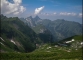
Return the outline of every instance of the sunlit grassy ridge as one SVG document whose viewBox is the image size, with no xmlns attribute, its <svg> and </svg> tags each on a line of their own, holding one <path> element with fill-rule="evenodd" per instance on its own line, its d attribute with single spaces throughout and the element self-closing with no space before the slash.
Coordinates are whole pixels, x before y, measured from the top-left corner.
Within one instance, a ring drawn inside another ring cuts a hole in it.
<svg viewBox="0 0 83 60">
<path fill-rule="evenodd" d="M 62 40 L 58 42 L 61 43 L 65 41 L 68 41 L 74 39 L 76 41 L 82 41 L 82 35 L 77 35 L 70 37 Z"/>
<path fill-rule="evenodd" d="M 69 52 L 67 51 L 71 48 L 57 47 L 51 46 L 48 44 L 46 44 L 40 47 L 40 48 L 35 50 L 34 52 L 28 53 L 1 53 L 0 56 L 1 54 L 1 59 L 4 60 L 8 60 L 6 59 L 11 60 L 48 60 L 52 59 L 53 60 L 66 59 L 66 60 L 69 59 L 76 60 L 74 59 L 82 60 L 82 49 L 81 48 L 77 50 L 74 49 Z M 48 47 L 52 47 L 48 49 L 47 50 Z"/>
</svg>

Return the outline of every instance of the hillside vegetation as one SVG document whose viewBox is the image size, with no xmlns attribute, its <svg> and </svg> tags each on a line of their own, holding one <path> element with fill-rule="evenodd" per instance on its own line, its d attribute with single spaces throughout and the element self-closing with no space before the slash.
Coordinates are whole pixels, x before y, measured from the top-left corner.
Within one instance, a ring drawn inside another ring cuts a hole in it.
<svg viewBox="0 0 83 60">
<path fill-rule="evenodd" d="M 6 60 L 7 58 L 8 60 L 22 60 L 25 59 L 25 60 L 82 60 L 82 47 L 83 47 L 83 44 L 82 45 L 80 44 L 82 42 L 82 37 L 81 36 L 75 36 L 71 38 L 74 39 L 76 37 L 79 39 L 74 41 L 73 43 L 71 44 L 71 46 L 63 46 L 63 45 L 54 44 L 53 46 L 52 44 L 45 44 L 40 46 L 39 48 L 30 53 L 2 53 L 0 55 L 1 56 L 1 59 Z M 69 38 L 65 39 L 66 41 L 69 41 L 70 40 Z M 75 44 L 73 44 L 74 42 L 77 42 L 80 41 L 80 43 L 75 43 Z M 77 44 L 78 47 L 75 48 L 76 44 Z M 74 48 L 71 47 L 74 46 Z M 67 40 L 67 39 L 69 39 L 69 40 Z M 58 42 L 59 44 L 60 42 Z M 81 37 L 81 38 L 80 37 Z M 64 40 L 63 40 L 64 41 Z"/>
<path fill-rule="evenodd" d="M 36 44 L 40 44 L 43 42 L 41 40 L 33 30 L 22 22 L 18 17 L 12 17 L 8 18 L 5 16 L 1 15 L 1 31 L 0 35 L 1 33 L 0 41 L 1 45 L 1 49 L 0 50 L 3 52 L 16 52 L 14 51 L 23 52 L 30 52 L 34 50 L 35 50 L 36 46 Z"/>
</svg>

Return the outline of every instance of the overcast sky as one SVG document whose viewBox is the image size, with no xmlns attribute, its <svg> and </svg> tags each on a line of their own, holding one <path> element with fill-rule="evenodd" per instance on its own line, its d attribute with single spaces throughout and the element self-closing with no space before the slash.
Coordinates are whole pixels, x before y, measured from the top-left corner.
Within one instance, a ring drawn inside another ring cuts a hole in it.
<svg viewBox="0 0 83 60">
<path fill-rule="evenodd" d="M 82 23 L 82 0 L 1 0 L 1 8 L 0 6 L 1 10 L 1 14 L 3 14 L 10 17 L 11 16 L 12 16 L 16 17 L 14 16 L 23 17 L 33 16 L 33 17 L 37 15 L 41 18 L 44 19 L 49 19 L 54 20 L 59 19 L 63 19 L 71 21 L 75 21 L 81 23 Z"/>
</svg>

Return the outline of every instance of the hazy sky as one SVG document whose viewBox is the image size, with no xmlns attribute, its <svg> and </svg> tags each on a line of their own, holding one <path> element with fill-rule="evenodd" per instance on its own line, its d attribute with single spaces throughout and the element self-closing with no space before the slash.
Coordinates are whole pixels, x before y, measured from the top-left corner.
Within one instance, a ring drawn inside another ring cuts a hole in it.
<svg viewBox="0 0 83 60">
<path fill-rule="evenodd" d="M 71 21 L 75 21 L 81 23 L 82 21 L 82 0 L 1 0 L 1 13 L 7 16 L 15 16 L 22 17 L 26 17 L 30 16 L 30 15 L 34 17 L 34 16 L 38 15 L 40 18 L 45 19 L 49 19 L 54 20 L 59 19 L 63 19 Z"/>
</svg>

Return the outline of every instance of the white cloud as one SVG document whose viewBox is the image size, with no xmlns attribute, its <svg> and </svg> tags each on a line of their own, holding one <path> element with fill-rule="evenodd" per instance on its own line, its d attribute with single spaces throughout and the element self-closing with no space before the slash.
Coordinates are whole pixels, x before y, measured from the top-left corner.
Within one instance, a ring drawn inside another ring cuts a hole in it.
<svg viewBox="0 0 83 60">
<path fill-rule="evenodd" d="M 58 14 L 55 12 L 53 13 L 40 13 L 43 15 L 49 16 L 47 15 L 52 16 Z"/>
<path fill-rule="evenodd" d="M 15 2 L 13 3 L 20 4 L 22 3 L 22 0 L 12 0 Z"/>
<path fill-rule="evenodd" d="M 20 14 L 19 13 L 19 12 L 15 12 L 14 15 Z"/>
<path fill-rule="evenodd" d="M 66 15 L 66 12 L 61 12 L 60 15 Z"/>
<path fill-rule="evenodd" d="M 43 6 L 39 8 L 37 8 L 35 9 L 35 13 L 33 14 L 39 14 L 44 8 L 44 6 Z"/>
<path fill-rule="evenodd" d="M 50 13 L 41 13 L 41 15 L 45 15 L 46 16 L 50 15 Z"/>
<path fill-rule="evenodd" d="M 79 13 L 79 17 L 82 17 L 82 13 Z"/>
<path fill-rule="evenodd" d="M 71 13 L 72 16 L 76 16 L 78 14 L 75 13 Z"/>
<path fill-rule="evenodd" d="M 11 14 L 16 15 L 20 13 L 22 13 L 27 9 L 23 6 L 21 6 L 22 0 L 13 0 L 14 3 L 12 3 L 7 0 L 1 0 L 1 8 L 0 6 L 1 10 L 1 14 Z"/>
<path fill-rule="evenodd" d="M 74 13 L 70 13 L 66 12 L 61 12 L 60 15 L 72 16 L 76 16 L 78 14 Z"/>
<path fill-rule="evenodd" d="M 47 13 L 45 13 L 46 16 L 47 14 L 47 16 L 51 14 Z"/>
<path fill-rule="evenodd" d="M 58 13 L 55 12 L 52 14 L 56 15 Z"/>
</svg>

